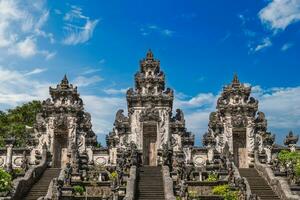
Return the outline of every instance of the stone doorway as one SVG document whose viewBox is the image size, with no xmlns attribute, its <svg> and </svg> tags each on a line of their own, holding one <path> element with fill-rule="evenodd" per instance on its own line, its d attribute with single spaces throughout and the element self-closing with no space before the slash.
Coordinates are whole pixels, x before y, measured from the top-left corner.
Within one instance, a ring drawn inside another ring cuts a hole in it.
<svg viewBox="0 0 300 200">
<path fill-rule="evenodd" d="M 248 168 L 248 154 L 246 146 L 246 129 L 244 128 L 240 128 L 238 129 L 234 129 L 233 132 L 233 151 L 234 161 L 235 165 L 239 168 Z"/>
<path fill-rule="evenodd" d="M 53 158 L 52 167 L 57 168 L 63 168 L 66 164 L 68 161 L 68 155 L 67 157 L 68 151 L 68 138 L 66 134 L 63 134 L 59 135 L 55 135 L 53 145 Z"/>
<path fill-rule="evenodd" d="M 157 137 L 157 125 L 155 124 L 144 124 L 143 127 L 143 164 L 145 165 L 156 166 L 157 164 L 157 149 L 156 145 Z"/>
</svg>

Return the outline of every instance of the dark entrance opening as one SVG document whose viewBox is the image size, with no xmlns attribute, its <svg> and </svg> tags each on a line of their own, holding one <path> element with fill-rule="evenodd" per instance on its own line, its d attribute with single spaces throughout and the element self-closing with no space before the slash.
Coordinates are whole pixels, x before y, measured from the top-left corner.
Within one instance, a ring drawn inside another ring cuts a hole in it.
<svg viewBox="0 0 300 200">
<path fill-rule="evenodd" d="M 233 150 L 234 162 L 237 167 L 243 168 L 247 168 L 247 158 L 246 139 L 246 129 L 244 128 L 234 128 L 233 131 Z"/>
<path fill-rule="evenodd" d="M 156 123 L 154 124 L 150 123 L 152 124 L 144 124 L 143 127 L 143 164 L 145 165 L 156 166 L 157 152 L 156 146 L 157 136 L 157 127 Z"/>
<path fill-rule="evenodd" d="M 68 139 L 67 134 L 59 134 L 61 135 L 56 135 L 54 136 L 53 151 L 53 158 L 52 167 L 57 168 L 61 168 L 67 161 L 67 155 Z"/>
</svg>

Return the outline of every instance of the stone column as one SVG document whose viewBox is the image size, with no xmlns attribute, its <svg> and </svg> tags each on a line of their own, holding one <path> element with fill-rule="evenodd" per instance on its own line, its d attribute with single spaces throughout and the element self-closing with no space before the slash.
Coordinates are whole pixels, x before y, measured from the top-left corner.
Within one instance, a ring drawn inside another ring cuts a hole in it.
<svg viewBox="0 0 300 200">
<path fill-rule="evenodd" d="M 6 138 L 5 140 L 6 146 L 6 170 L 7 172 L 11 172 L 12 170 L 12 163 L 13 149 L 12 151 L 15 140 L 15 138 L 11 137 L 10 138 Z"/>
<path fill-rule="evenodd" d="M 208 148 L 208 161 L 211 162 L 213 161 L 214 155 L 214 150 L 215 148 L 213 146 L 209 145 Z"/>
</svg>

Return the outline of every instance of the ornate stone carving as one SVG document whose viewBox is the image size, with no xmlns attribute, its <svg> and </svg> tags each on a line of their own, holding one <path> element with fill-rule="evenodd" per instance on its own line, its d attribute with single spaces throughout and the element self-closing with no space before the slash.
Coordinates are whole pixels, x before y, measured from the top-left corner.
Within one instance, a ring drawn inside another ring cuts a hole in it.
<svg viewBox="0 0 300 200">
<path fill-rule="evenodd" d="M 293 132 L 291 130 L 286 137 L 284 141 L 284 145 L 288 146 L 297 144 L 297 143 L 299 139 L 299 135 L 295 136 Z"/>
</svg>

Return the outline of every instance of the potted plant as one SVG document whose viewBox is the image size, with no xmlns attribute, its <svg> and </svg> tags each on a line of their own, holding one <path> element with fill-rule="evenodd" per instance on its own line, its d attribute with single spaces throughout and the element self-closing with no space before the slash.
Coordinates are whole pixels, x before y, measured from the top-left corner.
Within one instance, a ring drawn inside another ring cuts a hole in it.
<svg viewBox="0 0 300 200">
<path fill-rule="evenodd" d="M 12 188 L 12 177 L 9 173 L 2 169 L 0 169 L 0 197 L 4 197 L 7 196 Z"/>
</svg>

